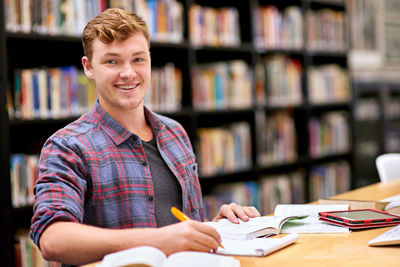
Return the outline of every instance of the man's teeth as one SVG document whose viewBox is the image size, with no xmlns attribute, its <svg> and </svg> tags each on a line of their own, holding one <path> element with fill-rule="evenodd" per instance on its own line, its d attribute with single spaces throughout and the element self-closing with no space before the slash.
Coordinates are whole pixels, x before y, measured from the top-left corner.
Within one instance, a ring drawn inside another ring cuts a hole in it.
<svg viewBox="0 0 400 267">
<path fill-rule="evenodd" d="M 120 85 L 116 87 L 120 88 L 118 89 L 126 90 L 130 90 L 136 87 L 138 85 L 134 85 L 124 86 Z"/>
</svg>

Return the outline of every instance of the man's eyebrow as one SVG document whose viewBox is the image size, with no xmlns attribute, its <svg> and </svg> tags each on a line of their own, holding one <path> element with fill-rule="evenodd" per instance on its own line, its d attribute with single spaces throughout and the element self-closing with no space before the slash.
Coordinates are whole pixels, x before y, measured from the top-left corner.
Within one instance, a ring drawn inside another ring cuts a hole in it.
<svg viewBox="0 0 400 267">
<path fill-rule="evenodd" d="M 122 56 L 118 53 L 109 52 L 103 55 L 102 56 L 102 57 L 113 56 L 119 56 L 117 57 Z M 139 51 L 134 53 L 133 52 L 132 56 L 135 56 L 143 54 L 149 54 L 149 51 Z"/>
</svg>

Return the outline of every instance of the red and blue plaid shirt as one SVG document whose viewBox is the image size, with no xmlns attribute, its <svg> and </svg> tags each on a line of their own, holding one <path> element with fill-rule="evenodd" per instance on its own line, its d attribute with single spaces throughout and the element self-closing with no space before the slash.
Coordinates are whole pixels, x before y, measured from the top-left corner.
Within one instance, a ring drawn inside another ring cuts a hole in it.
<svg viewBox="0 0 400 267">
<path fill-rule="evenodd" d="M 154 192 L 150 170 L 140 138 L 125 129 L 106 113 L 96 100 L 92 110 L 75 121 L 58 131 L 47 140 L 42 150 L 39 165 L 39 176 L 34 191 L 35 195 L 34 214 L 31 227 L 31 238 L 39 246 L 39 238 L 46 227 L 55 221 L 72 221 L 107 228 L 116 229 L 138 227 L 156 227 L 154 203 Z M 203 210 L 200 184 L 198 180 L 196 160 L 187 134 L 181 125 L 172 119 L 156 114 L 145 108 L 145 115 L 152 129 L 161 155 L 181 185 L 182 191 L 183 210 L 190 218 L 203 221 Z"/>
</svg>

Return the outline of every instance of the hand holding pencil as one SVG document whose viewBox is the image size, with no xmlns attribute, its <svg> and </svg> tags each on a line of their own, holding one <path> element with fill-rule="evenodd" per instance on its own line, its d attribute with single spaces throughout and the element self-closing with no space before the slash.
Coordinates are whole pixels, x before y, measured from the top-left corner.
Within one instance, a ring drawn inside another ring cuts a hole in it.
<svg viewBox="0 0 400 267">
<path fill-rule="evenodd" d="M 171 212 L 178 220 L 182 222 L 185 221 L 190 220 L 190 218 L 185 215 L 185 214 L 175 207 L 171 207 Z M 223 245 L 219 243 L 219 245 L 221 248 L 225 248 L 222 246 Z"/>
</svg>

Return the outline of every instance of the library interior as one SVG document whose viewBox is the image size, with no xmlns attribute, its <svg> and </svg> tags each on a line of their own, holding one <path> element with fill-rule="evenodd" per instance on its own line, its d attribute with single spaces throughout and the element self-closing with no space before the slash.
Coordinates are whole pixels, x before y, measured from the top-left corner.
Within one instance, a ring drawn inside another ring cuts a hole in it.
<svg viewBox="0 0 400 267">
<path fill-rule="evenodd" d="M 91 110 L 97 97 L 94 82 L 85 75 L 81 59 L 84 53 L 80 36 L 87 22 L 105 9 L 114 7 L 135 12 L 143 18 L 149 30 L 151 43 L 151 85 L 144 98 L 144 105 L 153 111 L 178 121 L 185 129 L 192 145 L 198 165 L 198 178 L 201 186 L 205 219 L 210 220 L 216 215 L 222 204 L 234 202 L 244 206 L 255 206 L 263 216 L 272 214 L 278 204 L 298 204 L 315 203 L 322 199 L 348 197 L 358 200 L 379 201 L 400 193 L 400 183 L 395 184 L 383 195 L 379 186 L 391 179 L 377 159 L 380 155 L 400 156 L 400 1 L 396 0 L 218 0 L 0 0 L 0 191 L 2 218 L 0 222 L 1 254 L 3 266 L 62 266 L 58 263 L 45 261 L 29 236 L 35 198 L 33 188 L 38 175 L 39 156 L 44 143 L 52 134 Z M 300 255 L 297 245 L 313 250 L 334 238 L 300 234 L 299 239 L 290 248 L 265 256 L 278 265 L 286 258 Z M 262 259 L 239 257 L 241 266 L 260 264 Z M 382 228 L 361 236 L 368 241 L 388 228 Z M 366 241 L 363 253 L 373 254 L 370 247 Z M 357 194 L 371 186 L 378 191 Z M 315 265 L 324 264 L 323 258 L 314 257 Z M 303 244 L 317 238 L 314 248 Z M 341 233 L 339 238 L 349 242 L 351 237 Z M 395 255 L 399 248 L 394 247 L 391 251 Z M 394 178 L 400 178 L 393 168 Z M 361 234 L 361 230 L 349 234 Z"/>
</svg>

